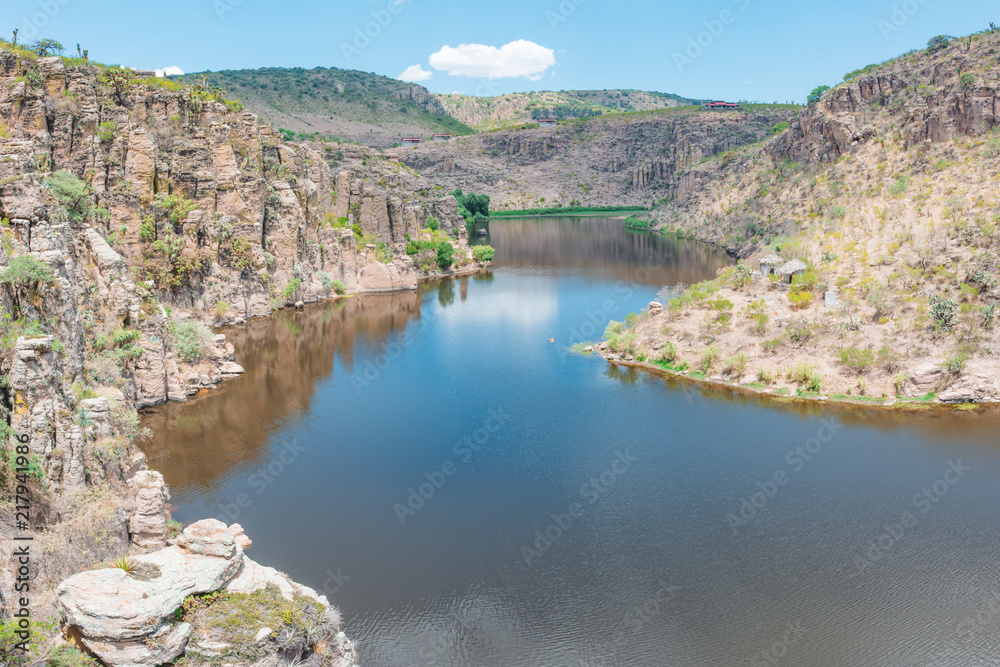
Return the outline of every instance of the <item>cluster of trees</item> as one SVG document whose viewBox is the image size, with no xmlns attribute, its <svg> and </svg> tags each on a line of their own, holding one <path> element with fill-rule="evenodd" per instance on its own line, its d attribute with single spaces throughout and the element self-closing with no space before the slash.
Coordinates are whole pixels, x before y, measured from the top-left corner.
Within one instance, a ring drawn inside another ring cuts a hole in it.
<svg viewBox="0 0 1000 667">
<path fill-rule="evenodd" d="M 562 105 L 558 105 L 553 107 L 532 109 L 532 119 L 536 120 L 548 118 L 564 119 L 577 118 L 586 118 L 600 116 L 603 112 L 599 109 Z"/>
<path fill-rule="evenodd" d="M 465 219 L 467 224 L 484 221 L 490 217 L 490 197 L 487 195 L 477 195 L 473 193 L 463 194 L 462 189 L 456 189 L 452 194 L 456 199 L 458 203 L 458 212 Z"/>
</svg>

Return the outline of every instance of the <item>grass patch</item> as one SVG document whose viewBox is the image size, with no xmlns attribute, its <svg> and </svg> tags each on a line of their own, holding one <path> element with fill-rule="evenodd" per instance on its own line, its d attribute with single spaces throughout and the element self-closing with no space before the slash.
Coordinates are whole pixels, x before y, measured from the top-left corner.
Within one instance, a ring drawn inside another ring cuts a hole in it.
<svg viewBox="0 0 1000 667">
<path fill-rule="evenodd" d="M 490 211 L 490 217 L 520 217 L 546 215 L 592 213 L 648 211 L 648 207 L 638 206 L 568 206 L 564 207 L 530 208 L 526 209 L 496 210 Z"/>
<path fill-rule="evenodd" d="M 935 392 L 931 392 L 921 397 L 900 399 L 902 403 L 914 403 L 925 404 L 934 402 L 936 400 L 937 396 Z"/>
<path fill-rule="evenodd" d="M 175 618 L 192 624 L 195 632 L 207 634 L 213 641 L 220 641 L 233 645 L 222 657 L 230 661 L 251 662 L 262 658 L 277 644 L 278 648 L 299 645 L 312 645 L 327 640 L 340 630 L 340 614 L 334 610 L 327 611 L 321 604 L 300 595 L 290 601 L 283 598 L 277 587 L 272 585 L 263 590 L 248 594 L 215 592 L 207 595 L 189 597 L 175 613 Z M 254 643 L 254 637 L 263 626 L 274 630 L 266 642 Z"/>
</svg>

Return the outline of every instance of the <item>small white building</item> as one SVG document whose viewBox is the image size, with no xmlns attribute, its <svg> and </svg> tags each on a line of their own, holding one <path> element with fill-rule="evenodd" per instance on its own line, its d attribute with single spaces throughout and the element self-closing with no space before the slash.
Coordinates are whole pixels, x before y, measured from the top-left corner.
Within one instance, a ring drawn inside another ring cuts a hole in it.
<svg viewBox="0 0 1000 667">
<path fill-rule="evenodd" d="M 539 119 L 538 123 L 540 127 L 554 127 L 558 124 L 558 120 L 554 118 L 548 118 L 544 119 Z"/>
<path fill-rule="evenodd" d="M 785 260 L 784 260 L 775 254 L 769 254 L 760 259 L 760 267 L 761 275 L 766 278 L 778 271 L 779 267 L 785 264 Z"/>
<path fill-rule="evenodd" d="M 422 139 L 417 137 L 405 137 L 401 139 L 401 146 L 412 146 L 421 144 Z"/>
<path fill-rule="evenodd" d="M 803 275 L 808 268 L 808 266 L 802 260 L 792 260 L 781 267 L 779 271 L 782 282 L 790 285 L 793 281 L 794 277 Z"/>
<path fill-rule="evenodd" d="M 433 137 L 433 141 L 437 142 L 442 141 L 451 141 L 453 137 L 451 134 L 434 134 Z"/>
</svg>

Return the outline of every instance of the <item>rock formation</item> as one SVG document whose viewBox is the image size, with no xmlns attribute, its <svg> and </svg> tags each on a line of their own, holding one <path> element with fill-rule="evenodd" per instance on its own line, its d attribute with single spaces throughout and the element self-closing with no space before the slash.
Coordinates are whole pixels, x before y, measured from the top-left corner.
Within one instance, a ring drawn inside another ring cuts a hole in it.
<svg viewBox="0 0 1000 667">
<path fill-rule="evenodd" d="M 168 663 L 187 651 L 190 657 L 225 658 L 232 652 L 234 663 L 249 653 L 259 659 L 270 654 L 302 660 L 316 654 L 315 664 L 336 667 L 350 667 L 356 661 L 352 644 L 339 632 L 339 613 L 331 609 L 325 597 L 295 583 L 272 568 L 266 568 L 245 557 L 232 532 L 223 523 L 210 518 L 191 525 L 179 536 L 176 544 L 130 560 L 125 567 L 110 567 L 79 573 L 64 581 L 57 589 L 57 606 L 68 633 L 79 636 L 82 643 L 110 667 L 148 667 Z M 273 587 L 287 602 L 304 598 L 304 609 L 313 609 L 318 630 L 300 637 L 282 632 L 282 628 L 253 628 L 253 634 L 241 638 L 250 648 L 217 639 L 220 632 L 197 616 L 187 623 L 184 604 L 190 597 L 219 592 L 248 595 Z"/>
</svg>

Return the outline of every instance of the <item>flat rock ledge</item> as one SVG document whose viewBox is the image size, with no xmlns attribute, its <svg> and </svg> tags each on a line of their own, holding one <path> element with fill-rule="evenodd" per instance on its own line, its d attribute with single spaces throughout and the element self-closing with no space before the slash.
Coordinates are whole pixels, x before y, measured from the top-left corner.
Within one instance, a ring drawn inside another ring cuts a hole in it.
<svg viewBox="0 0 1000 667">
<path fill-rule="evenodd" d="M 299 585 L 277 570 L 260 565 L 246 557 L 233 532 L 220 520 L 206 519 L 186 527 L 174 545 L 131 559 L 136 570 L 131 574 L 117 567 L 81 572 L 62 582 L 57 589 L 57 604 L 65 630 L 75 629 L 84 645 L 109 667 L 154 667 L 172 661 L 187 650 L 192 630 L 190 624 L 176 621 L 174 614 L 188 596 L 223 590 L 236 593 L 252 593 L 274 585 L 288 601 L 297 596 L 306 596 L 329 610 L 328 599 L 310 588 Z M 341 632 L 331 642 L 336 654 L 309 663 L 334 667 L 352 667 L 357 660 L 353 645 Z"/>
</svg>

